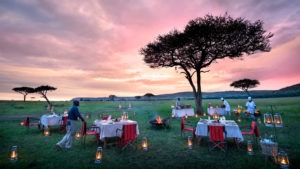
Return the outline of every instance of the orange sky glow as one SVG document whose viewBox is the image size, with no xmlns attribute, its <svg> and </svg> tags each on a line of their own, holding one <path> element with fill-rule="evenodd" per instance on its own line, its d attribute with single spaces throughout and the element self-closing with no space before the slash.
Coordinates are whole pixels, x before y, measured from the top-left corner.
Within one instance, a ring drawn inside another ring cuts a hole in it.
<svg viewBox="0 0 300 169">
<path fill-rule="evenodd" d="M 262 20 L 266 31 L 274 34 L 271 40 L 272 51 L 242 57 L 244 60 L 236 60 L 224 59 L 212 64 L 209 68 L 210 72 L 202 74 L 202 90 L 206 92 L 236 90 L 228 85 L 234 81 L 244 78 L 256 79 L 260 81 L 260 85 L 254 90 L 274 90 L 300 83 L 300 64 L 299 60 L 300 46 L 300 22 L 299 11 L 300 1 L 296 0 L 285 1 L 281 0 L 265 1 L 259 0 L 247 1 L 233 0 L 229 1 L 217 0 L 193 0 L 189 1 L 175 0 L 144 0 L 134 1 L 90 0 L 86 1 L 76 0 L 44 1 L 34 0 L 30 1 L 6 0 L 0 2 L 0 100 L 22 100 L 23 96 L 11 90 L 15 87 L 37 87 L 41 85 L 50 85 L 58 89 L 48 93 L 49 100 L 69 100 L 75 97 L 107 97 L 112 94 L 119 96 L 142 96 L 146 93 L 160 94 L 193 91 L 185 78 L 173 68 L 150 69 L 143 61 L 143 56 L 138 53 L 146 44 L 155 40 L 158 35 L 163 35 L 175 29 L 182 31 L 185 26 L 190 20 L 210 14 L 217 16 L 227 13 L 234 18 L 241 17 L 251 21 Z M 27 100 L 43 100 L 40 96 L 33 94 L 27 96 Z"/>
</svg>

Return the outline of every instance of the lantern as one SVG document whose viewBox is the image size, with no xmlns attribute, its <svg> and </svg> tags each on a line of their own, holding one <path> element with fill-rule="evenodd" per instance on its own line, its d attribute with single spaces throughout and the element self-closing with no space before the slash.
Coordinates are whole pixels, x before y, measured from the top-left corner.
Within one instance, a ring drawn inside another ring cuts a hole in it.
<svg viewBox="0 0 300 169">
<path fill-rule="evenodd" d="M 79 131 L 78 130 L 75 134 L 75 138 L 76 140 L 80 140 L 81 136 L 81 132 Z"/>
<path fill-rule="evenodd" d="M 283 151 L 281 151 L 279 152 L 277 158 L 278 156 L 278 162 L 281 168 L 288 168 L 289 166 L 289 162 L 287 154 Z"/>
<path fill-rule="evenodd" d="M 11 162 L 16 162 L 18 159 L 17 146 L 12 146 L 11 150 L 10 159 Z"/>
<path fill-rule="evenodd" d="M 251 140 L 248 140 L 247 145 L 247 149 L 248 155 L 253 155 L 253 148 Z"/>
<path fill-rule="evenodd" d="M 204 111 L 203 116 L 206 116 L 206 113 Z"/>
<path fill-rule="evenodd" d="M 273 125 L 273 119 L 272 114 L 271 114 L 267 112 L 264 116 L 264 120 L 265 126 L 270 127 L 274 126 Z"/>
<path fill-rule="evenodd" d="M 128 109 L 131 109 L 132 107 L 131 103 L 128 104 Z"/>
<path fill-rule="evenodd" d="M 20 122 L 20 125 L 23 126 L 24 126 L 24 122 Z"/>
<path fill-rule="evenodd" d="M 148 138 L 144 137 L 142 143 L 142 147 L 144 151 L 147 151 L 148 149 L 148 144 L 147 139 Z"/>
<path fill-rule="evenodd" d="M 44 136 L 49 136 L 50 134 L 50 129 L 49 128 L 45 128 L 44 131 Z"/>
<path fill-rule="evenodd" d="M 216 112 L 214 115 L 213 113 L 213 118 L 214 120 L 218 120 L 219 118 L 219 116 Z"/>
<path fill-rule="evenodd" d="M 257 120 L 258 124 L 261 124 L 261 119 L 259 117 Z"/>
<path fill-rule="evenodd" d="M 283 127 L 281 115 L 276 113 L 274 116 L 274 121 L 275 127 Z"/>
<path fill-rule="evenodd" d="M 198 114 L 196 112 L 195 117 L 196 118 L 198 118 Z"/>
<path fill-rule="evenodd" d="M 102 155 L 103 157 L 102 151 L 102 147 L 98 147 L 96 151 L 95 162 L 97 164 L 101 163 L 102 161 Z"/>
<path fill-rule="evenodd" d="M 122 115 L 123 119 L 123 120 L 127 120 L 128 118 L 128 113 L 127 112 L 123 112 L 123 117 Z"/>
<path fill-rule="evenodd" d="M 85 117 L 87 119 L 89 119 L 90 115 L 89 117 L 89 114 L 86 114 Z"/>
<path fill-rule="evenodd" d="M 133 112 L 133 115 L 136 116 L 136 112 Z"/>
<path fill-rule="evenodd" d="M 171 105 L 171 109 L 174 109 L 176 107 L 173 105 Z"/>
<path fill-rule="evenodd" d="M 120 104 L 118 106 L 120 110 L 122 107 L 122 105 Z"/>
<path fill-rule="evenodd" d="M 68 114 L 68 110 L 66 108 L 64 111 L 64 114 Z"/>
<path fill-rule="evenodd" d="M 186 115 L 185 113 L 185 119 L 189 118 L 188 117 L 187 113 Z"/>
<path fill-rule="evenodd" d="M 190 136 L 188 136 L 187 144 L 189 149 L 192 149 L 192 137 Z"/>
<path fill-rule="evenodd" d="M 240 117 L 239 116 L 237 120 L 239 123 L 242 122 L 242 118 Z"/>
</svg>

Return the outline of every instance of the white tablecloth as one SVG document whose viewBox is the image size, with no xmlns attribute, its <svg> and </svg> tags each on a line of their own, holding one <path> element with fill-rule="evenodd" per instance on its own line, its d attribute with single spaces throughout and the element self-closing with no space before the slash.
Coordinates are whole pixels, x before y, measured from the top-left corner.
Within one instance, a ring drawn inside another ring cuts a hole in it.
<svg viewBox="0 0 300 169">
<path fill-rule="evenodd" d="M 190 116 L 194 116 L 194 109 L 192 108 L 187 108 L 183 109 L 172 109 L 172 116 L 175 117 L 184 117 L 186 115 Z"/>
<path fill-rule="evenodd" d="M 225 125 L 225 129 L 227 134 L 227 138 L 238 138 L 239 143 L 240 142 L 244 141 L 244 139 L 242 135 L 241 131 L 239 127 L 236 123 L 235 121 L 231 120 L 226 120 L 225 123 L 221 123 L 224 125 Z M 201 119 L 197 124 L 196 131 L 196 136 L 208 136 L 208 125 L 213 125 L 212 121 L 210 121 L 210 122 L 205 119 Z"/>
<path fill-rule="evenodd" d="M 62 123 L 62 118 L 63 116 L 55 114 L 51 114 L 53 115 L 42 115 L 40 119 L 41 124 L 46 127 L 50 126 L 54 126 L 61 125 Z"/>
<path fill-rule="evenodd" d="M 114 122 L 111 120 L 95 120 L 93 124 L 100 128 L 100 139 L 103 140 L 107 137 L 116 137 L 116 136 L 120 137 L 120 135 L 117 135 L 116 129 L 120 129 L 122 130 L 123 125 L 126 124 L 130 124 L 134 123 L 137 124 L 136 129 L 137 136 L 139 134 L 139 130 L 138 125 L 136 121 L 128 120 L 126 120 L 118 122 Z M 120 132 L 117 134 L 121 134 Z"/>
<path fill-rule="evenodd" d="M 207 108 L 207 111 L 209 115 L 212 115 L 216 113 L 219 115 L 227 115 L 225 112 L 225 108 Z"/>
</svg>

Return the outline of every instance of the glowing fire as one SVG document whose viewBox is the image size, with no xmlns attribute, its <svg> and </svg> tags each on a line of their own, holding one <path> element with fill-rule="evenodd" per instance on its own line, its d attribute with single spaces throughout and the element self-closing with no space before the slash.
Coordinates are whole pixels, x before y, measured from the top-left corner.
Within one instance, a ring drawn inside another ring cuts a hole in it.
<svg viewBox="0 0 300 169">
<path fill-rule="evenodd" d="M 159 115 L 156 119 L 157 123 L 160 124 L 162 123 L 162 119 Z"/>
</svg>

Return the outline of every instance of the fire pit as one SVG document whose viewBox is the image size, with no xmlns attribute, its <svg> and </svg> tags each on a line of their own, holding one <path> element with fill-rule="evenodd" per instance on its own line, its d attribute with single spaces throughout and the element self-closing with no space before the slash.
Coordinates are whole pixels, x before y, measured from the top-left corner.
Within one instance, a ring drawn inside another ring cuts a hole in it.
<svg viewBox="0 0 300 169">
<path fill-rule="evenodd" d="M 155 119 L 149 120 L 149 122 L 152 126 L 153 127 L 161 129 L 162 128 L 167 128 L 171 127 L 169 125 L 169 118 L 162 119 L 160 116 L 157 116 Z"/>
</svg>

